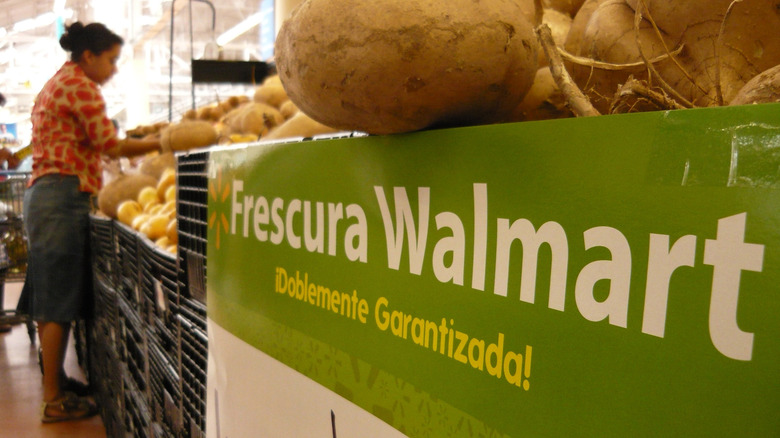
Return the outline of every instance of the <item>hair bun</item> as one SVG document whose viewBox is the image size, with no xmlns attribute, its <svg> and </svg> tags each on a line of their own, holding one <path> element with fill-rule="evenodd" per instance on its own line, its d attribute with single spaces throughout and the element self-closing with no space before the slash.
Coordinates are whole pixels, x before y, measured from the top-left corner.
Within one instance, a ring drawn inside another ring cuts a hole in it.
<svg viewBox="0 0 780 438">
<path fill-rule="evenodd" d="M 81 22 L 77 21 L 66 27 L 66 30 L 61 37 L 59 42 L 60 42 L 61 47 L 67 51 L 72 51 L 74 47 L 74 43 L 80 39 L 84 32 L 85 26 Z"/>
</svg>

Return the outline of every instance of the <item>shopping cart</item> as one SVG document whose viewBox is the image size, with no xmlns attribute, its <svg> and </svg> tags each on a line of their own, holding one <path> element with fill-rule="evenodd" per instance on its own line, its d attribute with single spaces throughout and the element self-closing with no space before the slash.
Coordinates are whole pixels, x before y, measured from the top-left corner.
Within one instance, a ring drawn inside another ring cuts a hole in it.
<svg viewBox="0 0 780 438">
<path fill-rule="evenodd" d="M 24 281 L 27 263 L 27 243 L 24 230 L 22 213 L 23 209 L 23 197 L 30 174 L 26 172 L 2 171 L 0 175 L 0 306 L 3 302 L 5 283 L 9 281 Z M 31 342 L 34 342 L 35 328 L 27 315 L 18 314 L 15 310 L 3 309 L 0 315 L 0 328 L 26 323 Z"/>
</svg>

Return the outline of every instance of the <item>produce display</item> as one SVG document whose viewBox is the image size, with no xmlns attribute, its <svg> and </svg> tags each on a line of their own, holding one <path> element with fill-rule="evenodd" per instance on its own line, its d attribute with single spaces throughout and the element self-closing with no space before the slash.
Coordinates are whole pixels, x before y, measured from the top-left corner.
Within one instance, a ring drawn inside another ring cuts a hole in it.
<svg viewBox="0 0 780 438">
<path fill-rule="evenodd" d="M 268 77 L 248 96 L 237 96 L 183 113 L 181 121 L 134 128 L 127 135 L 160 135 L 164 150 L 182 151 L 211 145 L 310 137 L 342 130 L 384 135 L 434 128 L 629 112 L 774 102 L 780 101 L 780 8 L 776 0 L 691 0 L 684 2 L 665 0 L 500 0 L 433 2 L 334 0 L 304 0 L 283 24 L 276 39 L 276 74 Z M 171 153 L 146 156 L 135 174 L 121 175 L 105 187 L 98 198 L 101 211 L 137 229 L 165 248 L 175 244 L 175 235 L 169 232 L 176 206 L 167 190 L 175 183 Z"/>
<path fill-rule="evenodd" d="M 112 200 L 117 202 L 114 216 L 111 216 L 112 211 L 100 210 L 104 213 L 131 227 L 151 240 L 159 247 L 172 253 L 176 253 L 178 240 L 176 212 L 176 175 L 174 167 L 168 167 L 161 172 L 159 179 L 154 179 L 150 176 L 141 174 L 120 176 L 102 190 L 101 195 L 105 193 L 113 196 Z M 132 191 L 120 191 L 129 180 L 135 181 L 137 190 Z M 143 181 L 143 187 L 139 181 Z M 135 196 L 130 195 L 135 192 Z"/>
<path fill-rule="evenodd" d="M 120 171 L 120 166 L 115 162 L 105 168 L 107 183 L 98 195 L 98 206 L 101 213 L 128 225 L 154 242 L 162 249 L 175 253 L 177 244 L 175 152 L 205 147 L 218 144 L 245 143 L 265 139 L 300 138 L 336 132 L 336 130 L 313 120 L 304 114 L 289 100 L 278 76 L 272 75 L 256 88 L 253 96 L 233 96 L 224 101 L 185 112 L 179 122 L 139 126 L 127 131 L 127 135 L 133 137 L 159 136 L 164 153 L 152 153 L 143 157 L 133 165 Z"/>
<path fill-rule="evenodd" d="M 340 130 L 387 134 L 441 127 L 643 111 L 773 102 L 780 100 L 780 37 L 780 10 L 775 0 L 691 0 L 683 2 L 664 0 L 512 0 L 429 2 L 304 0 L 283 24 L 276 41 L 276 61 L 281 81 L 292 102 L 315 120 Z"/>
<path fill-rule="evenodd" d="M 601 67 L 585 62 L 567 62 L 573 78 L 601 113 L 638 109 L 643 110 L 669 109 L 728 105 L 748 81 L 763 72 L 780 64 L 780 40 L 777 35 L 780 18 L 777 1 L 771 0 L 734 1 L 730 0 L 691 0 L 683 2 L 652 0 L 588 0 L 575 18 L 580 24 L 569 35 L 565 44 L 566 52 L 602 63 Z"/>
<path fill-rule="evenodd" d="M 280 28 L 276 41 L 275 58 L 281 80 L 291 99 L 302 111 L 324 124 L 338 129 L 383 134 L 413 131 L 433 127 L 499 122 L 506 119 L 531 87 L 538 65 L 538 48 L 531 18 L 532 5 L 524 10 L 521 2 L 505 0 L 453 0 L 445 2 L 417 2 L 386 0 L 367 2 L 359 0 L 306 0 L 298 6 Z"/>
</svg>

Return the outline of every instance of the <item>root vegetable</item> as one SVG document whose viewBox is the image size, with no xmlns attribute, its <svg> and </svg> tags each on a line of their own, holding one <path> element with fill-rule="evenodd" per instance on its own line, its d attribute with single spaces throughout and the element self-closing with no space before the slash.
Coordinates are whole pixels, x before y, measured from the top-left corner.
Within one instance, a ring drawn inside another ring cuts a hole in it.
<svg viewBox="0 0 780 438">
<path fill-rule="evenodd" d="M 171 244 L 178 244 L 178 226 L 177 219 L 173 217 L 169 222 L 166 228 L 166 234 Z"/>
<path fill-rule="evenodd" d="M 139 229 L 141 233 L 147 236 L 150 240 L 154 241 L 166 235 L 166 232 L 169 220 L 167 216 L 157 214 L 159 215 L 152 215 L 147 221 L 143 223 Z"/>
<path fill-rule="evenodd" d="M 177 123 L 170 126 L 163 130 L 161 136 L 161 142 L 164 150 L 178 151 L 198 148 L 212 145 L 216 143 L 217 135 L 215 128 L 210 122 L 204 121 L 188 121 L 190 120 Z"/>
<path fill-rule="evenodd" d="M 142 173 L 153 177 L 158 180 L 166 169 L 175 167 L 176 163 L 176 159 L 172 152 L 168 152 L 146 157 L 141 162 L 139 170 Z"/>
<path fill-rule="evenodd" d="M 176 197 L 177 189 L 175 185 L 170 185 L 165 191 L 163 199 L 166 202 L 175 201 Z"/>
<path fill-rule="evenodd" d="M 550 27 L 552 33 L 553 39 L 557 46 L 562 46 L 565 44 L 572 22 L 572 18 L 567 14 L 554 9 L 544 9 L 542 21 Z M 547 59 L 542 50 L 540 50 L 538 63 L 540 67 L 547 65 Z"/>
<path fill-rule="evenodd" d="M 575 18 L 566 45 L 567 51 L 609 64 L 617 65 L 641 60 L 645 65 L 635 69 L 620 68 L 606 70 L 594 65 L 569 65 L 569 69 L 580 87 L 588 94 L 600 111 L 605 111 L 618 86 L 632 76 L 650 90 L 657 89 L 661 91 L 661 101 L 669 99 L 671 107 L 712 106 L 728 104 L 749 79 L 780 63 L 780 40 L 777 36 L 777 30 L 780 26 L 780 11 L 777 0 L 690 0 L 682 2 L 655 0 L 588 0 Z M 591 11 L 594 2 L 597 7 Z"/>
<path fill-rule="evenodd" d="M 134 217 L 132 221 L 131 226 L 134 230 L 139 231 L 144 224 L 151 218 L 151 215 L 147 213 L 140 213 Z"/>
<path fill-rule="evenodd" d="M 260 137 L 264 135 L 271 129 L 283 123 L 284 118 L 277 109 L 267 104 L 255 102 L 246 104 L 232 111 L 226 115 L 224 121 L 228 126 L 232 133 L 247 134 L 253 134 Z"/>
<path fill-rule="evenodd" d="M 176 170 L 172 167 L 167 167 L 162 173 L 158 180 L 157 187 L 156 185 L 158 198 L 162 200 L 165 198 L 165 194 L 167 189 L 172 186 L 175 186 L 176 182 Z"/>
<path fill-rule="evenodd" d="M 298 112 L 298 107 L 291 101 L 287 99 L 280 107 L 280 112 L 285 119 L 285 120 L 289 119 Z"/>
<path fill-rule="evenodd" d="M 133 221 L 135 217 L 142 213 L 142 206 L 136 201 L 132 200 L 128 200 L 122 202 L 117 209 L 117 219 L 126 225 L 131 226 Z"/>
<path fill-rule="evenodd" d="M 590 4 L 596 9 L 583 8 L 580 13 L 585 15 L 590 14 L 585 27 L 581 29 L 572 25 L 574 33 L 570 35 L 565 46 L 571 54 L 614 65 L 634 64 L 634 67 L 610 70 L 598 68 L 593 65 L 582 65 L 567 63 L 567 68 L 575 82 L 590 99 L 594 107 L 602 114 L 608 113 L 613 97 L 620 86 L 631 76 L 642 77 L 647 69 L 642 63 L 642 53 L 649 58 L 655 58 L 665 53 L 664 44 L 668 47 L 674 47 L 674 42 L 669 40 L 660 41 L 650 23 L 643 21 L 636 34 L 634 25 L 635 11 L 623 0 L 604 0 Z M 578 23 L 576 16 L 573 23 Z"/>
<path fill-rule="evenodd" d="M 542 3 L 545 8 L 553 9 L 567 14 L 572 17 L 575 16 L 578 11 L 581 7 L 585 0 L 543 0 Z"/>
<path fill-rule="evenodd" d="M 532 87 L 523 100 L 513 113 L 510 121 L 519 121 L 542 120 L 569 117 L 573 116 L 566 106 L 566 102 L 565 98 L 558 88 L 548 67 L 543 67 L 538 70 Z"/>
<path fill-rule="evenodd" d="M 304 0 L 282 26 L 277 37 L 275 58 L 281 79 L 290 98 L 301 110 L 317 121 L 337 129 L 382 134 L 413 131 L 431 127 L 465 125 L 503 121 L 517 105 L 531 86 L 537 67 L 537 45 L 528 11 L 530 3 L 507 0 L 465 0 L 409 2 L 382 0 L 367 2 L 356 0 Z"/>
<path fill-rule="evenodd" d="M 155 185 L 148 186 L 141 189 L 136 200 L 137 200 L 142 207 L 146 210 L 149 205 L 155 203 L 159 204 L 160 200 L 157 194 L 156 183 L 155 181 Z"/>
<path fill-rule="evenodd" d="M 761 103 L 765 103 L 780 102 L 780 64 L 761 73 L 749 81 L 744 86 L 731 101 L 729 105 L 739 105 Z"/>
<path fill-rule="evenodd" d="M 728 104 L 747 81 L 762 72 L 780 63 L 780 39 L 777 32 L 780 27 L 780 4 L 775 0 L 734 1 L 730 0 L 690 0 L 682 2 L 674 2 L 654 0 L 626 0 L 632 7 L 653 18 L 661 31 L 686 48 L 680 56 L 681 69 L 669 64 L 659 72 L 672 87 L 697 106 L 708 106 Z M 641 7 L 647 4 L 647 10 Z M 683 21 L 678 17 L 687 17 Z"/>
<path fill-rule="evenodd" d="M 156 185 L 157 179 L 148 175 L 140 174 L 124 174 L 119 176 L 102 188 L 98 195 L 98 207 L 106 216 L 117 219 L 117 208 L 123 201 L 130 200 L 136 200 L 140 191 L 145 187 Z"/>
<path fill-rule="evenodd" d="M 280 105 L 289 99 L 278 75 L 274 75 L 266 78 L 260 86 L 256 88 L 253 98 L 254 102 L 264 103 L 279 109 Z"/>
<path fill-rule="evenodd" d="M 338 130 L 324 125 L 314 120 L 302 112 L 298 112 L 291 118 L 278 127 L 271 131 L 264 139 L 269 140 L 296 137 L 312 137 L 316 135 L 338 132 Z"/>
</svg>

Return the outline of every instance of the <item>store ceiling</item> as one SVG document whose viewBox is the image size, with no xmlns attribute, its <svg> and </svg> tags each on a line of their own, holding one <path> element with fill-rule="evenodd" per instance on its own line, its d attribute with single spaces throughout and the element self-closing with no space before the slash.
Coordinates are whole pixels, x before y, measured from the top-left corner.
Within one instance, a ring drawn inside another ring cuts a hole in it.
<svg viewBox="0 0 780 438">
<path fill-rule="evenodd" d="M 138 102 L 138 90 L 128 89 L 127 83 L 138 84 L 142 75 L 144 97 L 148 99 L 149 114 L 145 117 L 151 122 L 167 119 L 170 95 L 175 117 L 193 105 L 193 93 L 198 105 L 222 95 L 247 93 L 250 87 L 238 85 L 193 86 L 190 79 L 190 60 L 206 57 L 213 60 L 220 52 L 223 59 L 262 60 L 258 25 L 220 48 L 215 44 L 216 37 L 260 10 L 260 0 L 102 0 L 0 0 L 0 90 L 9 102 L 0 111 L 0 123 L 26 123 L 35 96 L 45 82 L 66 59 L 67 54 L 59 47 L 57 14 L 66 25 L 76 20 L 84 22 L 101 21 L 125 39 L 118 75 L 102 88 L 111 116 L 121 122 L 132 123 L 140 119 L 136 111 L 128 111 L 127 106 Z M 171 58 L 171 14 L 173 10 L 173 54 Z"/>
</svg>

